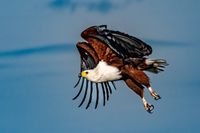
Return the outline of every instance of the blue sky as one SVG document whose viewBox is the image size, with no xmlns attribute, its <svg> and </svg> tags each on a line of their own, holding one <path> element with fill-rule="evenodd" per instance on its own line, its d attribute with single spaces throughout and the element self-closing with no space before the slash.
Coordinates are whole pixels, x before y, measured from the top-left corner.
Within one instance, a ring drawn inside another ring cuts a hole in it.
<svg viewBox="0 0 200 133">
<path fill-rule="evenodd" d="M 7 1 L 2 1 L 0 5 L 0 78 L 0 133 L 46 133 L 68 132 L 75 133 L 86 133 L 90 132 L 101 133 L 103 132 L 108 133 L 154 132 L 173 133 L 180 132 L 187 133 L 200 131 L 198 127 L 200 115 L 199 100 L 199 85 L 200 81 L 198 76 L 200 64 L 198 60 L 200 46 L 198 45 L 200 32 L 198 28 L 200 21 L 200 2 L 196 0 L 169 1 L 151 0 L 127 0 L 123 1 L 115 0 L 51 0 L 20 0 L 11 2 Z M 80 36 L 80 32 L 90 25 L 107 24 L 110 29 L 122 31 L 138 37 L 150 44 L 153 48 L 153 54 L 149 57 L 154 58 L 165 58 L 170 64 L 163 73 L 156 75 L 147 73 L 151 78 L 152 86 L 163 98 L 159 101 L 152 100 L 147 90 L 145 95 L 150 103 L 154 104 L 155 110 L 153 114 L 149 114 L 145 112 L 139 97 L 130 90 L 121 82 L 117 82 L 117 90 L 112 95 L 110 100 L 105 107 L 100 106 L 96 111 L 92 108 L 86 110 L 83 108 L 77 108 L 79 101 L 72 101 L 73 96 L 78 92 L 73 87 L 77 79 L 77 74 L 79 70 L 79 56 L 75 47 L 76 41 L 84 41 Z"/>
</svg>

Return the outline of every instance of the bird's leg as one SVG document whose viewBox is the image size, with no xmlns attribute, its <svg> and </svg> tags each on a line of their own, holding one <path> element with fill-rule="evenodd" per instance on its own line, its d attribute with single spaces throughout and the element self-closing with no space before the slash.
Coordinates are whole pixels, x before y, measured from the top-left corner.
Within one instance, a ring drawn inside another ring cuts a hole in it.
<svg viewBox="0 0 200 133">
<path fill-rule="evenodd" d="M 144 90 L 142 85 L 137 83 L 137 82 L 131 79 L 127 78 L 128 79 L 124 79 L 125 82 L 131 90 L 132 90 L 141 97 L 144 107 L 147 112 L 152 113 L 152 111 L 154 108 L 154 106 L 148 103 L 144 97 Z"/>
<path fill-rule="evenodd" d="M 142 97 L 142 101 L 145 109 L 148 113 L 152 113 L 152 112 L 154 108 L 154 106 L 148 103 L 144 97 Z"/>
<path fill-rule="evenodd" d="M 162 98 L 151 88 L 153 87 L 148 87 L 148 91 L 149 90 L 152 97 L 156 100 L 158 100 Z"/>
<path fill-rule="evenodd" d="M 159 100 L 161 98 L 152 88 L 150 84 L 149 77 L 142 71 L 134 68 L 128 65 L 127 66 L 126 64 L 125 69 L 126 70 L 122 71 L 128 75 L 133 79 L 139 84 L 145 86 L 150 92 L 150 93 L 155 100 Z"/>
</svg>

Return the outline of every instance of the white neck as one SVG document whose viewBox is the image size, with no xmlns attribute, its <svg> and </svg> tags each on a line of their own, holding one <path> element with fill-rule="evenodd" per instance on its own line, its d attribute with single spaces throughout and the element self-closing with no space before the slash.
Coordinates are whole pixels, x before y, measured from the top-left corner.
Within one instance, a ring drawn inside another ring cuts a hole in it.
<svg viewBox="0 0 200 133">
<path fill-rule="evenodd" d="M 96 68 L 89 70 L 89 74 L 87 75 L 87 79 L 94 82 L 100 82 L 111 81 L 120 79 L 122 76 L 119 74 L 121 73 L 118 69 L 118 68 L 108 65 L 106 62 L 102 61 L 100 61 L 96 67 Z"/>
</svg>

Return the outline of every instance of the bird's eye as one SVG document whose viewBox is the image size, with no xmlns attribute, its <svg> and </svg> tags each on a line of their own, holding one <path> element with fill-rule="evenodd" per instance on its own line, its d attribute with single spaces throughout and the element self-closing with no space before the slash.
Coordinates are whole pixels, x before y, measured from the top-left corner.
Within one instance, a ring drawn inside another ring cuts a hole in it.
<svg viewBox="0 0 200 133">
<path fill-rule="evenodd" d="M 87 70 L 85 73 L 88 74 Z"/>
</svg>

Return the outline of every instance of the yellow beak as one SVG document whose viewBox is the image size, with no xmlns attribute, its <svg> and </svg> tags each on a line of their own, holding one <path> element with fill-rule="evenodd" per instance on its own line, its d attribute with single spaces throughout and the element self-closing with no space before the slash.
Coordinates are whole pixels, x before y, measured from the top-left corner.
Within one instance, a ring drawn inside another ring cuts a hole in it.
<svg viewBox="0 0 200 133">
<path fill-rule="evenodd" d="M 86 77 L 87 75 L 88 74 L 84 71 L 82 71 L 81 74 L 82 77 Z"/>
</svg>

